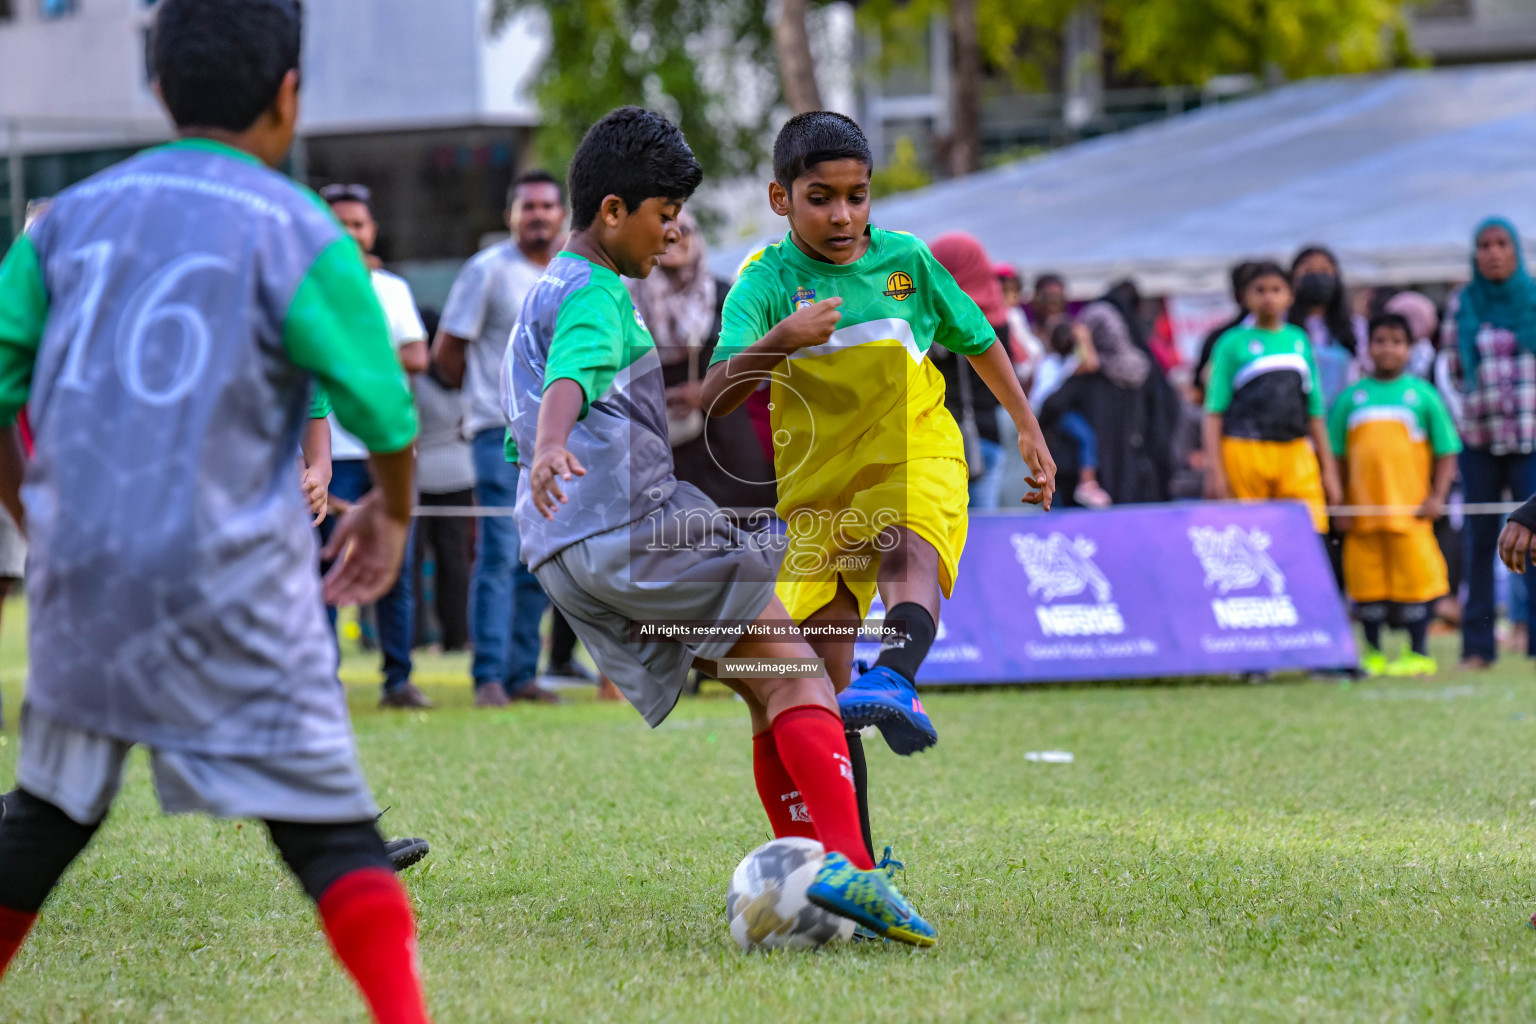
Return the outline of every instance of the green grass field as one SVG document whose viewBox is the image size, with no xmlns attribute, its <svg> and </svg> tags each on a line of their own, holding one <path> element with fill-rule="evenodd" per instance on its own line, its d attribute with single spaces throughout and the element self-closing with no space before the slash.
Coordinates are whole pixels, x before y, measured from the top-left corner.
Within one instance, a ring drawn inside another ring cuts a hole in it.
<svg viewBox="0 0 1536 1024">
<path fill-rule="evenodd" d="M 942 932 L 934 951 L 863 945 L 810 954 L 741 955 L 724 923 L 724 890 L 735 862 L 767 834 L 752 788 L 745 713 L 728 697 L 686 700 L 654 735 L 630 709 L 596 704 L 473 711 L 462 659 L 424 658 L 419 679 L 445 707 L 428 715 L 374 711 L 372 659 L 350 656 L 346 666 L 363 758 L 393 831 L 429 836 L 435 854 L 406 876 L 419 913 L 425 972 L 437 1021 L 595 1021 L 1526 1020 L 1536 1017 L 1536 935 L 1523 924 L 1536 905 L 1536 691 L 1529 666 L 1509 659 L 1493 672 L 1414 683 L 1108 686 L 935 694 L 929 704 L 944 737 L 936 751 L 905 762 L 870 744 L 877 836 L 908 863 L 904 889 Z M 0 990 L 0 1021 L 363 1021 L 362 1004 L 330 958 L 309 906 L 254 825 L 158 815 L 143 758 L 136 756 L 128 786 L 96 842 L 64 880 Z M 10 786 L 24 656 L 13 602 L 0 644 L 0 675 L 11 719 L 0 739 L 0 785 Z M 1032 749 L 1073 750 L 1072 765 L 1028 763 Z"/>
</svg>

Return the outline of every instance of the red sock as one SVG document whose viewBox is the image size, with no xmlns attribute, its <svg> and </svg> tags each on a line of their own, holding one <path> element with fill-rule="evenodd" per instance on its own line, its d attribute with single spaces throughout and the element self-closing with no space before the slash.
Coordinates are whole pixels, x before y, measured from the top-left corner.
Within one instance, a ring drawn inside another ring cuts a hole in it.
<svg viewBox="0 0 1536 1024">
<path fill-rule="evenodd" d="M 0 978 L 4 975 L 7 968 L 24 941 L 29 931 L 37 919 L 38 914 L 17 910 L 0 905 Z"/>
<path fill-rule="evenodd" d="M 774 720 L 771 731 L 780 761 L 802 796 L 815 826 L 817 837 L 828 850 L 841 853 L 860 870 L 869 870 L 874 867 L 864 846 L 853 781 L 853 775 L 841 718 L 829 709 L 818 705 L 801 705 L 780 713 Z"/>
<path fill-rule="evenodd" d="M 779 756 L 772 729 L 753 736 L 754 775 L 759 795 L 770 822 L 775 838 L 798 836 L 814 839 L 820 839 L 804 801 Z"/>
<path fill-rule="evenodd" d="M 418 960 L 413 913 L 403 888 L 393 873 L 378 867 L 355 870 L 335 881 L 319 899 L 318 909 L 326 933 L 339 960 L 357 982 L 378 1024 L 428 1024 Z"/>
</svg>

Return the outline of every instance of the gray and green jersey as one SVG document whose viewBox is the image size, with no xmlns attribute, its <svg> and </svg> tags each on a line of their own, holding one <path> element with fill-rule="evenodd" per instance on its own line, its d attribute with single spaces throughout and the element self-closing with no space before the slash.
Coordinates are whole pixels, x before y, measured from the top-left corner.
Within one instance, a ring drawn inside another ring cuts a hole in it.
<svg viewBox="0 0 1536 1024">
<path fill-rule="evenodd" d="M 508 419 L 507 457 L 525 470 L 519 479 L 516 509 L 523 561 L 533 569 L 569 545 L 640 519 L 664 504 L 676 486 L 666 423 L 665 400 L 661 368 L 650 334 L 618 275 L 570 252 L 561 252 L 527 295 L 508 350 L 502 376 L 503 405 Z M 584 399 L 581 415 L 566 444 L 587 473 L 560 484 L 568 499 L 549 521 L 540 514 L 530 498 L 527 469 L 531 468 L 542 394 L 557 379 L 571 379 L 581 387 Z"/>
<path fill-rule="evenodd" d="M 63 192 L 0 263 L 0 420 L 9 421 L 26 405 L 36 445 L 21 488 L 31 546 L 25 580 L 30 609 L 28 703 L 58 722 L 129 741 L 213 755 L 262 756 L 350 743 L 346 707 L 320 594 L 313 533 L 299 487 L 297 453 L 318 377 L 339 420 L 376 452 L 408 447 L 417 431 L 413 405 L 359 252 L 318 198 L 240 151 L 208 141 L 184 140 L 148 151 Z"/>
</svg>

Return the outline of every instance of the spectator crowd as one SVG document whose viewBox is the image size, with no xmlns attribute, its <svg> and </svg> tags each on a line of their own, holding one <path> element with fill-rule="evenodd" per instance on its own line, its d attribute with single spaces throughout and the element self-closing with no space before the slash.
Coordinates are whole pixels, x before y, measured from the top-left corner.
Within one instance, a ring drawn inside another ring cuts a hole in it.
<svg viewBox="0 0 1536 1024">
<path fill-rule="evenodd" d="M 1143 297 L 1132 280 L 1120 281 L 1089 301 L 1078 301 L 1062 275 L 993 263 L 977 239 L 957 232 L 931 240 L 931 251 L 994 326 L 1041 423 L 1058 466 L 1058 504 L 1087 508 L 1196 499 L 1291 499 L 1306 503 L 1338 580 L 1366 634 L 1366 671 L 1409 675 L 1433 671 L 1424 642 L 1430 628 L 1461 629 L 1463 666 L 1487 667 L 1505 646 L 1536 657 L 1536 632 L 1522 578 L 1497 571 L 1498 515 L 1459 515 L 1460 505 L 1525 499 L 1536 493 L 1536 296 L 1514 225 L 1494 218 L 1476 227 L 1469 244 L 1469 281 L 1460 287 L 1349 288 L 1334 253 L 1306 245 L 1285 265 L 1254 259 L 1231 268 L 1233 314 L 1197 344 L 1179 343 L 1167 301 Z M 432 643 L 447 651 L 470 650 L 477 707 L 562 700 L 540 680 L 597 681 L 580 665 L 574 636 L 521 562 L 514 519 L 475 511 L 513 506 L 519 469 L 505 459 L 499 376 L 523 299 L 562 244 L 567 211 L 561 182 L 535 170 L 518 177 L 507 198 L 508 238 L 481 251 L 461 269 L 441 313 L 416 309 L 406 283 L 375 264 L 374 282 L 419 403 L 420 517 L 400 581 L 360 619 L 382 653 L 385 706 L 425 708 L 431 703 L 410 681 L 412 647 Z M 630 283 L 634 305 L 655 339 L 667 386 L 668 428 L 678 475 L 733 512 L 772 508 L 776 496 L 766 388 L 729 416 L 709 417 L 701 405 L 701 380 L 719 335 L 728 282 L 709 273 L 705 238 L 685 212 L 679 240 L 647 279 Z M 972 510 L 1010 508 L 1023 470 L 1012 425 L 968 362 L 937 347 L 933 351 L 966 446 Z M 333 497 L 353 501 L 368 489 L 366 469 L 347 435 L 333 428 L 328 485 Z M 338 184 L 321 193 L 369 256 L 376 235 L 366 187 Z M 1395 626 L 1409 635 L 1400 657 L 1386 658 L 1381 631 Z M 1512 625 L 1495 628 L 1500 603 Z"/>
</svg>

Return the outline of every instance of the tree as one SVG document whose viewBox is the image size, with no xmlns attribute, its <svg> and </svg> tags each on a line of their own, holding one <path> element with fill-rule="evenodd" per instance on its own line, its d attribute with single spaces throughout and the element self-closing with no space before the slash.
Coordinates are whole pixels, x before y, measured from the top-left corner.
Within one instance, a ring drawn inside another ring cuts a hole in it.
<svg viewBox="0 0 1536 1024">
<path fill-rule="evenodd" d="M 823 105 L 815 73 L 814 61 L 811 53 L 807 23 L 807 0 L 781 0 L 779 14 L 773 26 L 773 35 L 784 96 L 794 114 L 822 109 Z"/>
<path fill-rule="evenodd" d="M 585 129 L 613 107 L 630 102 L 661 111 L 680 125 L 709 179 L 728 178 L 755 171 L 762 158 L 762 141 L 779 88 L 765 0 L 495 0 L 492 17 L 493 28 L 527 10 L 544 17 L 550 46 L 533 85 L 542 118 L 536 141 L 539 160 L 558 173 L 566 166 Z"/>
<path fill-rule="evenodd" d="M 1219 73 L 1245 72 L 1264 77 L 1276 72 L 1287 78 L 1371 70 L 1390 63 L 1394 55 L 1394 36 L 1402 31 L 1405 0 L 1105 0 L 1105 16 L 1117 39 L 1116 58 L 1120 68 L 1138 72 L 1161 84 L 1202 84 Z"/>
<path fill-rule="evenodd" d="M 1268 78 L 1366 71 L 1388 64 L 1398 55 L 1404 26 L 1403 9 L 1412 0 L 1097 0 L 1115 67 L 1160 84 L 1202 84 L 1219 73 L 1245 72 Z M 1074 12 L 1091 14 L 1090 0 L 866 0 L 858 6 L 859 24 L 880 38 L 883 67 L 922 65 L 929 24 L 938 17 L 948 20 L 951 37 L 951 137 L 939 140 L 953 174 L 975 169 L 979 161 L 979 98 L 982 76 L 987 69 L 1008 77 L 1017 87 L 1064 90 L 1064 83 L 1048 79 L 1060 71 L 1060 45 L 1051 58 L 1025 43 L 1044 32 L 1059 40 Z"/>
</svg>

